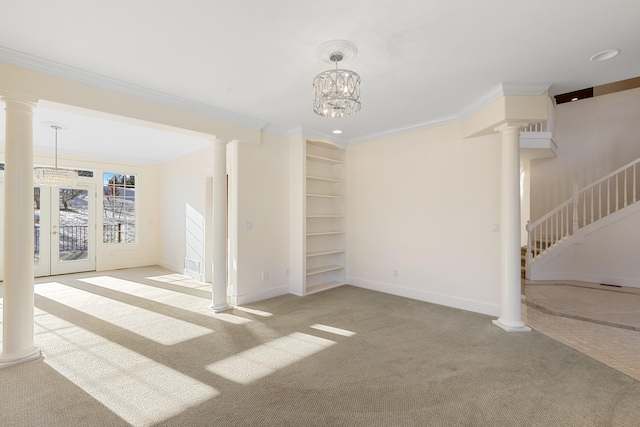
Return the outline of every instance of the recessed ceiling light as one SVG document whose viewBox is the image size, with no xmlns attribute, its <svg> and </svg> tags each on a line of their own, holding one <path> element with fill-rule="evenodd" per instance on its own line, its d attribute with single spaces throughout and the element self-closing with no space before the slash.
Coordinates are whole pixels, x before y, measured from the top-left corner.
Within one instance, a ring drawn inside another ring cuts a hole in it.
<svg viewBox="0 0 640 427">
<path fill-rule="evenodd" d="M 612 58 L 618 55 L 621 51 L 620 49 L 612 49 L 610 50 L 606 50 L 598 53 L 594 55 L 589 59 L 592 61 L 604 61 Z"/>
<path fill-rule="evenodd" d="M 331 131 L 335 134 L 340 134 L 344 131 L 340 130 L 336 129 L 338 130 L 335 130 Z"/>
</svg>

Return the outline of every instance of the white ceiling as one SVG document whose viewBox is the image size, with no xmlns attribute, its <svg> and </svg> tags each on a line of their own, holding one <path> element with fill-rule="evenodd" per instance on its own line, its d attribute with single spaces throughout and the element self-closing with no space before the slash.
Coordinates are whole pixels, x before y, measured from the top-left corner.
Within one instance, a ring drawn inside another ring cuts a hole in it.
<svg viewBox="0 0 640 427">
<path fill-rule="evenodd" d="M 448 0 L 363 0 L 314 2 L 295 0 L 181 0 L 120 0 L 100 1 L 76 0 L 3 0 L 0 23 L 0 61 L 14 51 L 56 63 L 38 62 L 55 68 L 59 64 L 226 111 L 286 131 L 300 126 L 328 136 L 334 128 L 342 129 L 345 140 L 360 140 L 369 136 L 457 115 L 501 83 L 549 83 L 552 95 L 640 76 L 640 0 Z M 362 110 L 353 117 L 338 119 L 322 118 L 311 110 L 311 82 L 315 74 L 332 67 L 315 56 L 317 46 L 331 39 L 347 39 L 358 47 L 358 56 L 341 65 L 359 73 L 362 79 Z M 591 55 L 614 48 L 623 50 L 620 55 L 606 62 L 589 62 Z M 152 158 L 171 157 L 172 143 L 167 142 L 168 151 Z M 89 134 L 84 146 L 93 145 L 98 136 Z M 135 155 L 150 156 L 149 150 L 141 148 Z M 184 144 L 196 146 L 203 141 L 195 139 Z M 177 152 L 188 148 L 178 144 Z"/>
</svg>

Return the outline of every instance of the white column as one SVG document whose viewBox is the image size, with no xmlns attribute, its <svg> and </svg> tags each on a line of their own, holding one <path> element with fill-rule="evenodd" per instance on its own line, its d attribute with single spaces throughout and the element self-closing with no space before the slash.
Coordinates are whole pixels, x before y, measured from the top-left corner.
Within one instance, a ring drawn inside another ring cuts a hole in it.
<svg viewBox="0 0 640 427">
<path fill-rule="evenodd" d="M 222 140 L 217 139 L 213 141 L 213 205 L 212 214 L 213 249 L 212 300 L 211 309 L 217 312 L 225 311 L 231 308 L 227 302 L 227 228 L 227 185 L 226 158 L 227 142 Z"/>
<path fill-rule="evenodd" d="M 501 317 L 492 323 L 508 331 L 531 331 L 524 324 L 521 318 L 521 253 L 520 194 L 520 174 L 519 137 L 521 124 L 507 123 L 495 129 L 501 133 L 502 141 L 501 172 Z"/>
<path fill-rule="evenodd" d="M 2 353 L 0 353 L 0 368 L 40 358 L 40 350 L 34 346 L 34 234 L 33 211 L 33 110 L 37 104 L 37 100 L 14 96 L 3 96 L 6 114 L 5 165 L 4 232 L 4 255 L 3 332 Z"/>
</svg>

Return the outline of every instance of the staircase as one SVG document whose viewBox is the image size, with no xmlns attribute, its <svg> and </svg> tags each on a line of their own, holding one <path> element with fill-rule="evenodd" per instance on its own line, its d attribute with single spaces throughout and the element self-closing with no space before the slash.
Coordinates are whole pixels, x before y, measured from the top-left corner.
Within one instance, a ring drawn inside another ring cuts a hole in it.
<svg viewBox="0 0 640 427">
<path fill-rule="evenodd" d="M 532 265 L 542 259 L 550 257 L 561 248 L 574 241 L 573 237 L 588 227 L 594 227 L 601 226 L 616 219 L 623 210 L 637 210 L 640 206 L 640 158 L 588 185 L 580 190 L 577 183 L 573 183 L 573 194 L 571 198 L 533 223 L 527 223 L 528 237 L 525 256 L 525 273 L 527 278 L 531 278 L 530 270 Z"/>
</svg>

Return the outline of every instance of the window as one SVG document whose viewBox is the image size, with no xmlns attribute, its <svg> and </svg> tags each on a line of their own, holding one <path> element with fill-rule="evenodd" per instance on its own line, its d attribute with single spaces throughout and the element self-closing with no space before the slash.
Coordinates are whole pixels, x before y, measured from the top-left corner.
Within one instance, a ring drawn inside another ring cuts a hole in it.
<svg viewBox="0 0 640 427">
<path fill-rule="evenodd" d="M 130 175 L 110 173 L 103 173 L 103 243 L 135 243 L 137 238 L 136 175 Z"/>
</svg>

